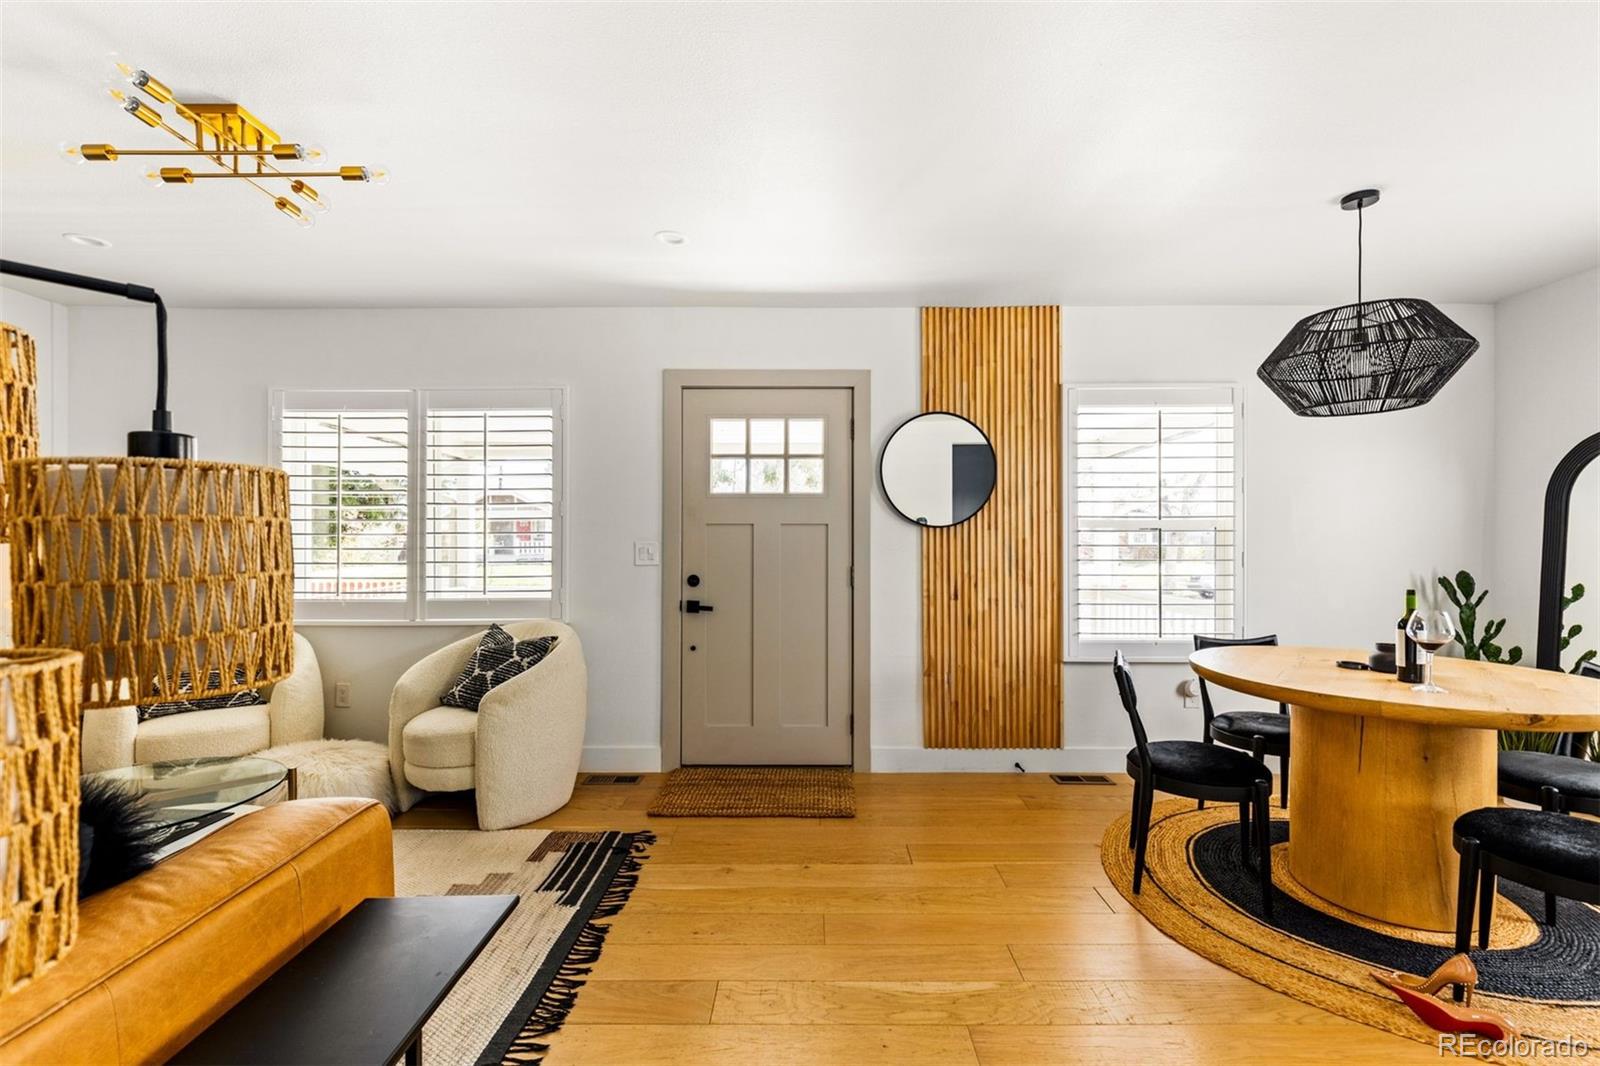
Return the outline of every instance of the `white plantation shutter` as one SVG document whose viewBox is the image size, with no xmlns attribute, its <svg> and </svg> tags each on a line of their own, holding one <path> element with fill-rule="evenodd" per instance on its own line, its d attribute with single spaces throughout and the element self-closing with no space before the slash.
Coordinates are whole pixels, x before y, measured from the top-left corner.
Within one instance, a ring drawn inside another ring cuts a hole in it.
<svg viewBox="0 0 1600 1066">
<path fill-rule="evenodd" d="M 426 531 L 424 616 L 429 618 L 554 616 L 559 610 L 560 589 L 556 564 L 559 497 L 557 457 L 560 425 L 560 394 L 554 390 L 448 391 L 425 392 L 426 425 L 424 510 Z"/>
<path fill-rule="evenodd" d="M 559 389 L 278 391 L 273 396 L 274 455 L 290 476 L 297 618 L 303 621 L 497 621 L 562 615 L 562 451 L 564 392 Z"/>
<path fill-rule="evenodd" d="M 1194 634 L 1232 636 L 1239 632 L 1241 551 L 1237 441 L 1240 417 L 1232 388 L 1083 388 L 1068 390 L 1069 488 L 1067 626 L 1072 657 L 1104 658 L 1115 646 L 1134 656 L 1181 658 L 1188 653 Z"/>
<path fill-rule="evenodd" d="M 274 411 L 278 430 L 278 461 L 288 474 L 297 608 L 306 617 L 405 618 L 410 586 L 411 404 L 406 392 L 329 393 L 280 393 Z"/>
</svg>

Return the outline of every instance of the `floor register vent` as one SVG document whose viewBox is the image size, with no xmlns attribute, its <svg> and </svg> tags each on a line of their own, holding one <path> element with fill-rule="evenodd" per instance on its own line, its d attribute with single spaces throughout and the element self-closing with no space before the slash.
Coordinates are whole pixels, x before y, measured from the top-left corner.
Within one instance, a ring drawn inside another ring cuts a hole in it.
<svg viewBox="0 0 1600 1066">
<path fill-rule="evenodd" d="M 586 785 L 631 785 L 639 783 L 642 775 L 634 774 L 586 774 L 582 783 Z"/>
<path fill-rule="evenodd" d="M 1049 775 L 1052 781 L 1060 785 L 1111 785 L 1112 781 L 1108 776 L 1101 774 L 1062 774 L 1058 773 Z"/>
</svg>

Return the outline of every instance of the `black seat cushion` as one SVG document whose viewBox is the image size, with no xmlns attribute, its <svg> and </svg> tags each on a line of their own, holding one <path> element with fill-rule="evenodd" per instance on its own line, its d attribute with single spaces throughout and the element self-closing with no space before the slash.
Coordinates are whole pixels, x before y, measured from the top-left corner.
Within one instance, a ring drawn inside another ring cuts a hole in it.
<svg viewBox="0 0 1600 1066">
<path fill-rule="evenodd" d="M 1600 764 L 1579 758 L 1532 751 L 1500 751 L 1497 771 L 1502 785 L 1508 783 L 1536 793 L 1545 785 L 1555 787 L 1563 796 L 1596 800 L 1600 800 Z"/>
<path fill-rule="evenodd" d="M 1257 781 L 1271 781 L 1270 771 L 1251 757 L 1235 749 L 1185 740 L 1150 742 L 1149 751 L 1155 772 L 1161 776 L 1204 785 L 1248 788 Z M 1128 762 L 1137 764 L 1138 754 L 1137 747 L 1128 753 Z"/>
<path fill-rule="evenodd" d="M 1456 835 L 1477 839 L 1485 851 L 1515 863 L 1588 884 L 1600 884 L 1600 823 L 1581 818 L 1545 811 L 1514 808 L 1482 808 L 1460 816 L 1454 825 Z"/>
<path fill-rule="evenodd" d="M 1213 736 L 1216 730 L 1237 737 L 1249 738 L 1260 734 L 1268 744 L 1288 744 L 1290 736 L 1290 720 L 1288 715 L 1269 712 L 1229 712 L 1215 716 L 1212 720 Z"/>
</svg>

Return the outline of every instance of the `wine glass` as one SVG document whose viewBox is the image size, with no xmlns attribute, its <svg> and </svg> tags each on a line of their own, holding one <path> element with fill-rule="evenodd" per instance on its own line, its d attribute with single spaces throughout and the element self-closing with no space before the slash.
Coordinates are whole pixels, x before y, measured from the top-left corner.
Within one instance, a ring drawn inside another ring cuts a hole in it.
<svg viewBox="0 0 1600 1066">
<path fill-rule="evenodd" d="M 1406 633 L 1426 653 L 1421 662 L 1423 680 L 1421 684 L 1413 686 L 1412 691 L 1427 693 L 1443 693 L 1448 691 L 1433 683 L 1433 661 L 1437 650 L 1450 642 L 1456 635 L 1455 621 L 1448 610 L 1418 607 L 1407 620 Z"/>
</svg>

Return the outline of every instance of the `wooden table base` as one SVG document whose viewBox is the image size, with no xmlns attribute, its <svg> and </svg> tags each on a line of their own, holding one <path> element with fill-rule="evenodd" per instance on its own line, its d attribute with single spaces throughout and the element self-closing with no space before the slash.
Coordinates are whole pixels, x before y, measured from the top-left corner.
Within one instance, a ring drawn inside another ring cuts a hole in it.
<svg viewBox="0 0 1600 1066">
<path fill-rule="evenodd" d="M 1294 877 L 1310 891 L 1347 909 L 1392 924 L 1427 930 L 1453 930 L 1458 861 L 1452 843 L 1452 824 L 1463 812 L 1497 804 L 1497 734 L 1489 729 L 1426 725 L 1291 706 L 1294 756 L 1291 762 L 1289 865 Z"/>
</svg>

